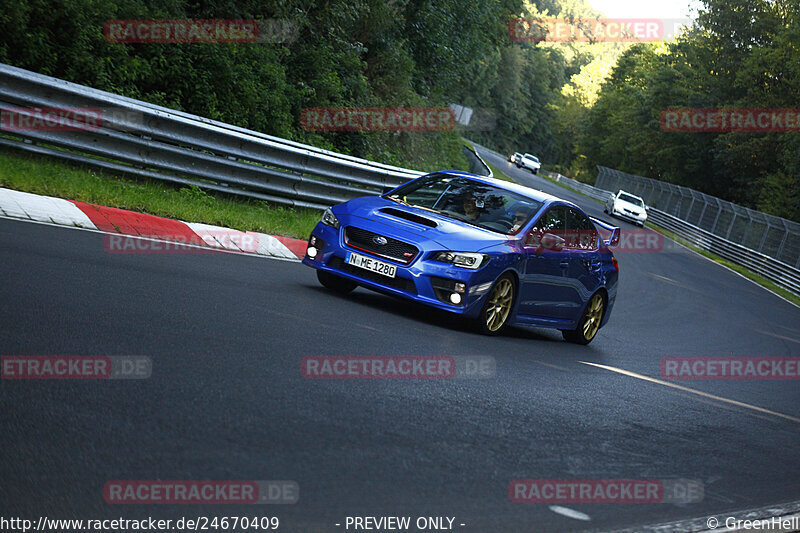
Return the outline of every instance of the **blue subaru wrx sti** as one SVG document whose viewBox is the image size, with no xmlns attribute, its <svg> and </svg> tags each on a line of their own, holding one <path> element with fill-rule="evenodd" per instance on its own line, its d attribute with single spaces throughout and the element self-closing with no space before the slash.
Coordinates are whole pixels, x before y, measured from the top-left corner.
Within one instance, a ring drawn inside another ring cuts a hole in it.
<svg viewBox="0 0 800 533">
<path fill-rule="evenodd" d="M 319 281 L 328 288 L 345 294 L 360 286 L 412 300 L 475 320 L 480 332 L 497 335 L 509 324 L 558 328 L 567 341 L 586 345 L 594 338 L 599 328 L 606 324 L 616 297 L 618 264 L 608 247 L 618 239 L 619 229 L 589 217 L 574 204 L 523 186 L 462 172 L 444 171 L 422 176 L 380 196 L 360 197 L 327 209 L 311 234 L 303 263 L 316 269 Z M 606 241 L 600 231 L 610 233 Z"/>
</svg>

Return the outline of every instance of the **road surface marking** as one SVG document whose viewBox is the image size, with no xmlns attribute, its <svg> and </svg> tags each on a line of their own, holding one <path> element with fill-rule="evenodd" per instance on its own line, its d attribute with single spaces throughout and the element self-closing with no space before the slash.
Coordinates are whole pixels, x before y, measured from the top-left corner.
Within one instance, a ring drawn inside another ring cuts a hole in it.
<svg viewBox="0 0 800 533">
<path fill-rule="evenodd" d="M 591 520 L 590 516 L 586 514 L 566 507 L 554 505 L 550 505 L 549 509 L 554 512 L 561 515 L 578 520 L 587 521 Z"/>
<path fill-rule="evenodd" d="M 718 396 L 687 387 L 668 382 L 614 367 L 588 362 L 579 361 L 579 363 L 604 369 L 631 377 L 632 377 L 673 388 L 679 390 L 748 409 L 786 419 L 795 422 L 800 423 L 800 418 L 780 413 L 756 406 Z"/>
</svg>

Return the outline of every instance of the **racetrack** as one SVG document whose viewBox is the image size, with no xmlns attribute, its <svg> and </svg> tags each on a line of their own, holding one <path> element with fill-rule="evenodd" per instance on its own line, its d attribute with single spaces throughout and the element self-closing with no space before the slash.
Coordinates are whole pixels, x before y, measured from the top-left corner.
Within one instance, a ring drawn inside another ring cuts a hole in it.
<svg viewBox="0 0 800 533">
<path fill-rule="evenodd" d="M 621 253 L 619 294 L 610 322 L 587 348 L 564 343 L 557 331 L 514 328 L 496 339 L 475 334 L 454 317 L 361 289 L 344 298 L 320 288 L 312 270 L 295 263 L 225 253 L 140 255 L 107 254 L 101 234 L 0 219 L 0 352 L 4 355 L 146 355 L 153 360 L 152 377 L 146 380 L 77 381 L 1 380 L 0 409 L 3 422 L 0 495 L 4 516 L 81 518 L 206 515 L 280 516 L 283 531 L 344 531 L 334 525 L 353 515 L 455 516 L 456 530 L 473 532 L 609 530 L 800 500 L 800 422 L 751 408 L 800 418 L 798 381 L 692 381 L 679 384 L 745 405 L 735 405 L 585 364 L 591 362 L 659 379 L 659 362 L 666 356 L 800 356 L 800 309 L 726 269 L 680 247 L 654 253 Z M 581 522 L 552 512 L 547 505 L 511 503 L 508 486 L 515 479 L 657 479 L 678 478 L 700 479 L 705 485 L 705 499 L 695 504 L 565 504 L 592 518 Z M 298 504 L 273 506 L 107 505 L 102 496 L 107 480 L 295 480 L 301 488 Z M 307 380 L 300 375 L 300 360 L 309 355 L 491 355 L 497 362 L 496 378 L 479 380 Z M 609 220 L 598 204 L 517 169 L 482 149 L 480 155 L 522 182 L 578 203 L 591 214 Z"/>
</svg>

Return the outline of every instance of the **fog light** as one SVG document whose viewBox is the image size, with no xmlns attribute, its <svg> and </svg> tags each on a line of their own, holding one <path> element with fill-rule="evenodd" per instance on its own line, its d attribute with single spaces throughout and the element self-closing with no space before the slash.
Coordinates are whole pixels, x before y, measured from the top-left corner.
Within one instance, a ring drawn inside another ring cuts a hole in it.
<svg viewBox="0 0 800 533">
<path fill-rule="evenodd" d="M 308 246 L 307 253 L 308 257 L 312 258 L 312 259 L 316 257 L 318 252 L 318 251 L 315 247 L 311 246 L 309 248 Z"/>
<path fill-rule="evenodd" d="M 466 285 L 463 283 L 456 282 L 454 287 L 456 292 L 464 294 L 466 290 Z"/>
<path fill-rule="evenodd" d="M 450 300 L 454 305 L 458 305 L 461 303 L 462 299 L 461 295 L 457 293 L 452 293 L 450 296 Z"/>
</svg>

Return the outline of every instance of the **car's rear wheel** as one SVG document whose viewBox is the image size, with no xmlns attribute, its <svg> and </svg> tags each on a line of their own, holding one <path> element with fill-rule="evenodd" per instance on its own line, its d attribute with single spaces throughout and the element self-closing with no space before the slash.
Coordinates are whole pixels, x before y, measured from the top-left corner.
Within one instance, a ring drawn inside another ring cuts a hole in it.
<svg viewBox="0 0 800 533">
<path fill-rule="evenodd" d="M 585 345 L 592 341 L 596 335 L 599 329 L 605 308 L 605 301 L 603 297 L 600 293 L 596 293 L 590 300 L 575 330 L 561 330 L 565 341 L 577 344 Z"/>
<path fill-rule="evenodd" d="M 489 335 L 498 335 L 504 330 L 508 323 L 513 308 L 515 297 L 515 285 L 511 274 L 504 274 L 496 280 L 487 297 L 478 319 L 477 325 L 480 332 Z"/>
<path fill-rule="evenodd" d="M 357 286 L 356 283 L 338 276 L 323 271 L 317 270 L 317 276 L 319 281 L 324 287 L 341 294 L 347 294 L 354 290 Z"/>
</svg>

